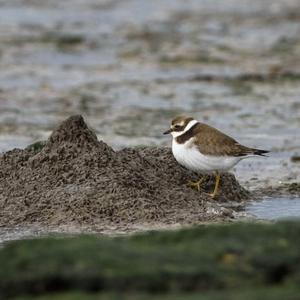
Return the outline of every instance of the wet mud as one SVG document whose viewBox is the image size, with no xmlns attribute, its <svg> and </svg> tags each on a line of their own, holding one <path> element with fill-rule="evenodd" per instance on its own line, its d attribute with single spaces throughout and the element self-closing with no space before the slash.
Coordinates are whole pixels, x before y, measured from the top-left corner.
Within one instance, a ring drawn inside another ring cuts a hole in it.
<svg viewBox="0 0 300 300">
<path fill-rule="evenodd" d="M 4 152 L 16 147 L 23 148 L 37 140 L 46 140 L 55 126 L 69 116 L 80 113 L 86 117 L 98 136 L 115 149 L 142 145 L 169 146 L 170 140 L 160 134 L 176 114 L 191 114 L 196 118 L 222 130 L 247 146 L 272 150 L 268 160 L 254 160 L 241 162 L 234 170 L 237 177 L 243 185 L 252 190 L 300 181 L 300 164 L 290 159 L 299 153 L 299 129 L 300 119 L 299 92 L 300 18 L 299 1 L 291 0 L 286 1 L 230 0 L 223 2 L 190 0 L 187 4 L 180 1 L 151 1 L 79 0 L 65 3 L 55 0 L 42 4 L 38 1 L 15 0 L 11 1 L 0 1 L 0 24 L 3 29 L 0 34 L 0 151 Z"/>
<path fill-rule="evenodd" d="M 166 147 L 170 146 L 171 139 L 160 134 L 169 127 L 170 120 L 177 114 L 188 114 L 223 131 L 247 146 L 271 150 L 269 158 L 243 160 L 232 170 L 240 184 L 251 192 L 251 199 L 270 197 L 299 197 L 300 167 L 298 156 L 300 147 L 299 131 L 300 121 L 299 89 L 300 75 L 300 2 L 296 0 L 247 0 L 243 1 L 231 0 L 224 2 L 193 0 L 185 2 L 179 0 L 153 1 L 78 0 L 69 2 L 55 0 L 46 2 L 18 0 L 10 1 L 0 0 L 0 136 L 1 167 L 3 164 L 1 190 L 6 190 L 1 197 L 1 224 L 18 224 L 16 221 L 61 224 L 63 217 L 84 228 L 84 218 L 98 221 L 103 217 L 95 207 L 96 217 L 79 215 L 79 206 L 86 206 L 76 198 L 77 193 L 91 199 L 107 186 L 111 188 L 109 195 L 114 200 L 114 190 L 128 192 L 119 170 L 96 183 L 88 183 L 89 177 L 100 177 L 93 166 L 89 174 L 83 167 L 84 163 L 79 157 L 90 160 L 83 147 L 71 154 L 56 144 L 48 144 L 40 152 L 41 144 L 7 153 L 11 148 L 23 148 L 38 140 L 47 140 L 56 126 L 71 115 L 81 114 L 93 129 L 99 140 L 104 140 L 101 150 L 93 150 L 96 157 L 103 150 L 108 163 L 97 161 L 103 172 L 112 164 L 121 161 L 124 168 L 128 168 L 127 155 L 138 170 L 150 168 L 154 187 L 158 186 L 157 171 L 147 165 L 147 156 L 166 157 L 160 164 L 167 170 L 166 162 L 174 163 Z M 186 208 L 186 216 L 191 222 L 208 219 L 214 221 L 220 214 L 220 204 L 229 215 L 244 207 L 243 202 L 231 202 L 221 198 L 219 203 L 212 202 L 185 186 L 184 181 L 192 175 L 174 165 L 174 181 L 169 182 L 176 193 L 185 192 L 188 198 L 199 197 L 197 212 L 193 215 L 193 208 Z M 76 199 L 73 214 L 63 205 L 56 204 L 60 213 L 52 213 L 46 202 L 38 202 L 34 195 L 26 192 L 26 201 L 21 191 L 38 190 L 40 185 L 50 190 L 42 198 L 55 199 L 55 195 L 68 195 L 69 199 Z M 162 205 L 163 209 L 157 216 L 149 210 L 144 216 L 151 225 L 134 225 L 137 229 L 163 228 L 172 214 L 172 209 Z M 134 196 L 148 200 L 149 194 L 167 196 L 163 191 L 152 192 L 150 187 L 142 191 L 135 188 Z M 63 151 L 73 163 L 64 170 L 65 162 L 54 151 Z M 127 231 L 125 226 L 109 225 L 106 232 Z M 139 221 L 140 216 L 136 210 L 131 216 L 118 216 Z M 80 231 L 76 225 L 65 227 L 66 231 Z M 160 174 L 162 185 L 167 185 L 167 178 Z M 77 171 L 83 184 L 73 179 Z M 175 196 L 174 205 L 180 207 L 179 200 Z M 118 205 L 111 200 L 112 212 Z M 100 202 L 96 206 L 105 208 L 107 204 Z M 212 183 L 211 179 L 205 187 L 208 191 Z M 60 183 L 54 180 L 54 174 L 60 178 Z M 111 185 L 115 178 L 120 184 Z M 142 200 L 137 200 L 139 204 L 147 206 Z M 51 216 L 47 222 L 47 208 Z M 44 211 L 44 216 L 39 216 L 39 210 Z M 38 170 L 39 163 L 45 170 Z M 8 189 L 14 197 L 9 198 Z M 15 187 L 11 179 L 17 180 Z M 84 231 L 93 230 L 87 226 Z M 54 168 L 56 158 L 59 163 Z M 231 194 L 223 193 L 224 198 Z M 149 201 L 153 208 L 155 202 Z"/>
<path fill-rule="evenodd" d="M 1 167 L 0 174 L 0 226 L 35 225 L 48 226 L 74 226 L 78 228 L 87 226 L 100 230 L 110 226 L 124 226 L 128 228 L 144 224 L 193 224 L 203 222 L 230 219 L 234 210 L 223 204 L 237 202 L 242 203 L 249 198 L 249 193 L 237 183 L 233 175 L 223 174 L 219 197 L 215 201 L 207 194 L 213 187 L 213 178 L 209 179 L 205 185 L 203 191 L 198 191 L 186 186 L 187 180 L 196 179 L 196 175 L 191 173 L 180 166 L 174 159 L 169 148 L 146 147 L 134 148 L 127 148 L 116 152 L 103 141 L 98 141 L 94 132 L 88 128 L 81 116 L 77 115 L 69 118 L 60 125 L 51 135 L 46 144 L 41 146 L 41 150 L 29 148 L 24 150 L 16 149 L 3 154 L 0 158 Z"/>
<path fill-rule="evenodd" d="M 265 196 L 270 196 L 268 197 L 277 196 L 292 196 L 300 198 L 300 183 L 298 182 L 293 182 L 289 183 L 283 183 L 279 185 L 275 186 L 269 186 L 258 189 L 252 194 L 254 194 L 258 197 L 261 198 Z"/>
</svg>

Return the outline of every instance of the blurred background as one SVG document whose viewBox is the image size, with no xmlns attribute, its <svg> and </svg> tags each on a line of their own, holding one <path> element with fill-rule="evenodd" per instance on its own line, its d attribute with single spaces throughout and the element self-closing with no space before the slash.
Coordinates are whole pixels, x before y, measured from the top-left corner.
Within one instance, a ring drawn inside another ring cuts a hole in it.
<svg viewBox="0 0 300 300">
<path fill-rule="evenodd" d="M 6 151 L 15 147 L 23 147 L 35 141 L 46 139 L 57 124 L 72 114 L 82 114 L 99 137 L 116 149 L 127 146 L 146 145 L 170 146 L 170 139 L 161 134 L 169 125 L 170 120 L 177 114 L 189 114 L 224 131 L 246 145 L 273 150 L 272 157 L 267 160 L 240 164 L 237 171 L 245 185 L 259 174 L 264 183 L 274 180 L 289 181 L 298 179 L 300 167 L 290 161 L 291 156 L 299 154 L 300 92 L 300 2 L 296 0 L 228 0 L 224 1 L 198 0 L 143 0 L 71 0 L 67 1 L 51 0 L 0 0 L 0 152 Z"/>
<path fill-rule="evenodd" d="M 81 114 L 99 137 L 115 149 L 142 145 L 171 146 L 171 138 L 162 135 L 175 115 L 187 114 L 218 128 L 246 145 L 273 151 L 268 158 L 242 161 L 234 170 L 238 180 L 243 186 L 269 196 L 266 188 L 275 189 L 282 184 L 297 182 L 292 202 L 283 202 L 283 197 L 260 210 L 269 212 L 273 219 L 276 210 L 292 215 L 299 210 L 299 198 L 296 194 L 300 179 L 300 0 L 30 0 L 0 0 L 0 152 L 21 148 L 40 140 L 46 140 L 57 125 L 72 114 Z M 0 247 L 0 298 L 5 300 L 9 296 L 68 290 L 75 294 L 45 296 L 38 299 L 110 299 L 178 299 L 252 299 L 292 300 L 299 299 L 300 265 L 298 236 L 300 229 L 299 223 L 277 223 L 272 226 L 261 221 L 260 224 L 239 224 L 231 226 L 204 226 L 184 231 L 159 232 L 142 235 L 112 239 L 96 237 L 56 238 L 16 241 Z M 17 239 L 40 234 L 21 226 L 6 234 L 5 227 L 0 228 L 2 240 Z M 156 297 L 133 297 L 129 294 L 111 294 L 115 290 L 154 293 Z M 103 296 L 78 294 L 80 290 L 84 292 L 104 291 Z M 161 297 L 156 294 L 172 292 L 171 296 Z M 199 293 L 188 297 L 190 291 Z M 37 299 L 25 297 L 16 299 Z"/>
</svg>

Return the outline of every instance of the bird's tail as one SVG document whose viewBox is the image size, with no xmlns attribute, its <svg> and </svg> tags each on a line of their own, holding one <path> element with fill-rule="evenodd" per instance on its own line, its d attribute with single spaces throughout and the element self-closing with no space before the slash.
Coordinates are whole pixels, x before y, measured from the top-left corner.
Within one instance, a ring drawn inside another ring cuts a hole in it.
<svg viewBox="0 0 300 300">
<path fill-rule="evenodd" d="M 264 154 L 266 154 L 270 152 L 270 151 L 258 149 L 254 149 L 254 148 L 250 150 L 254 151 L 252 153 L 255 155 L 264 156 L 268 156 Z"/>
</svg>

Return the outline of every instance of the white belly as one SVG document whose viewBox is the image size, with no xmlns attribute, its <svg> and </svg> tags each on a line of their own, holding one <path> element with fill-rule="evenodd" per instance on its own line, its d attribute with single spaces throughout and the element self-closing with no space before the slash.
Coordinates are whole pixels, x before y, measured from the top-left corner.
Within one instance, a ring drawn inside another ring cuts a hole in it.
<svg viewBox="0 0 300 300">
<path fill-rule="evenodd" d="M 178 144 L 173 138 L 172 147 L 172 151 L 174 156 L 178 163 L 191 170 L 197 172 L 203 173 L 217 171 L 227 171 L 240 161 L 242 158 L 240 157 L 222 156 L 202 155 L 199 151 L 195 146 L 193 147 L 189 141 L 184 144 Z"/>
</svg>

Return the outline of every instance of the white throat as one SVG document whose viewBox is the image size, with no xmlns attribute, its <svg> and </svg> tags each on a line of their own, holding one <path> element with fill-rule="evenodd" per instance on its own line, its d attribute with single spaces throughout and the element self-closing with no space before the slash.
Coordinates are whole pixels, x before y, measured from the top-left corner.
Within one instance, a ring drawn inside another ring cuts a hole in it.
<svg viewBox="0 0 300 300">
<path fill-rule="evenodd" d="M 170 133 L 172 134 L 173 138 L 175 138 L 185 133 L 186 132 L 197 123 L 199 122 L 196 120 L 191 120 L 184 129 L 183 131 L 174 131 Z"/>
</svg>

